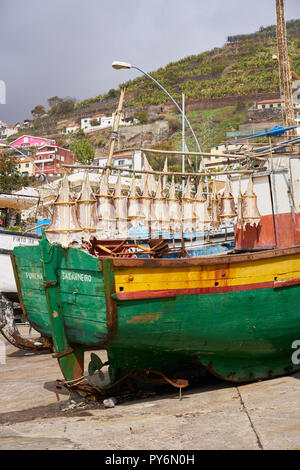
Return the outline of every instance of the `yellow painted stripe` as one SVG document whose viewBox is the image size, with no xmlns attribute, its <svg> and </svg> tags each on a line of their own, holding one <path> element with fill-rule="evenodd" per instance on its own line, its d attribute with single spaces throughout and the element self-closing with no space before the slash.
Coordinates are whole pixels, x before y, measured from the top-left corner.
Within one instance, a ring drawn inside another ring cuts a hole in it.
<svg viewBox="0 0 300 470">
<path fill-rule="evenodd" d="M 197 288 L 215 287 L 218 281 L 218 287 L 233 286 L 269 282 L 277 280 L 300 278 L 300 255 L 293 255 L 280 258 L 234 263 L 230 265 L 211 265 L 193 266 L 173 268 L 165 268 L 159 267 L 153 268 L 137 267 L 127 268 L 115 267 L 115 272 L 116 292 L 122 291 L 129 292 L 149 290 Z"/>
</svg>

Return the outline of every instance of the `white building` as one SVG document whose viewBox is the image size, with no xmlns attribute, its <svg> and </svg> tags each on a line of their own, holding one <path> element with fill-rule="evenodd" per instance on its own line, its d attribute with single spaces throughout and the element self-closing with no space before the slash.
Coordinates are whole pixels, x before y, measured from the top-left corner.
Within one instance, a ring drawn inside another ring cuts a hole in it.
<svg viewBox="0 0 300 470">
<path fill-rule="evenodd" d="M 12 135 L 16 134 L 18 131 L 18 126 L 9 126 L 5 123 L 2 121 L 0 121 L 0 138 L 2 139 L 6 139 Z"/>
<path fill-rule="evenodd" d="M 67 127 L 66 126 L 66 130 L 65 133 L 67 134 L 76 133 L 80 128 L 81 127 L 77 124 L 72 124 Z"/>
<path fill-rule="evenodd" d="M 91 117 L 81 118 L 81 129 L 83 129 L 84 133 L 87 133 L 107 128 L 112 127 L 115 114 L 114 112 L 111 116 L 106 116 L 103 114 L 96 115 Z M 132 124 L 136 124 L 138 121 L 135 119 L 125 119 L 123 115 L 121 114 L 119 125 L 122 126 L 127 126 Z M 99 125 L 92 125 L 91 122 L 95 123 L 97 121 Z"/>
<path fill-rule="evenodd" d="M 280 99 L 275 99 L 263 100 L 256 103 L 256 109 L 279 109 L 284 108 L 284 103 L 283 99 L 279 98 Z"/>
<path fill-rule="evenodd" d="M 123 152 L 119 154 L 113 154 L 113 166 L 118 168 L 122 168 L 126 173 L 126 169 L 130 169 L 141 170 L 143 165 L 141 151 L 139 150 L 135 150 L 133 151 Z M 96 165 L 103 169 L 107 164 L 107 156 L 100 156 L 95 158 L 92 165 Z"/>
</svg>

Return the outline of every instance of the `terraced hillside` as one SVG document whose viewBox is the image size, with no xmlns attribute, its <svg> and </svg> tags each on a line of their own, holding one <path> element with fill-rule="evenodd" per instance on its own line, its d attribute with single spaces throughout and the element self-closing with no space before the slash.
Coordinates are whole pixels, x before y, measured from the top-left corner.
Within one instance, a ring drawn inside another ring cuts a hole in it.
<svg viewBox="0 0 300 470">
<path fill-rule="evenodd" d="M 279 77 L 277 61 L 272 60 L 272 55 L 277 52 L 276 33 L 275 26 L 270 26 L 248 35 L 229 36 L 226 44 L 222 47 L 196 55 L 189 56 L 176 62 L 171 62 L 166 66 L 151 73 L 153 77 L 163 84 L 174 97 L 179 100 L 183 91 L 188 99 L 214 98 L 220 98 L 228 96 L 238 96 L 264 92 L 279 92 Z M 147 78 L 142 76 L 126 83 L 127 89 L 127 94 L 130 99 L 126 102 L 126 106 L 142 106 L 167 102 L 168 98 L 158 87 Z M 289 54 L 291 61 L 292 69 L 300 74 L 300 19 L 287 22 L 287 29 Z M 108 94 L 89 99 L 77 104 L 77 107 L 113 96 L 117 94 L 117 90 L 110 90 Z"/>
</svg>

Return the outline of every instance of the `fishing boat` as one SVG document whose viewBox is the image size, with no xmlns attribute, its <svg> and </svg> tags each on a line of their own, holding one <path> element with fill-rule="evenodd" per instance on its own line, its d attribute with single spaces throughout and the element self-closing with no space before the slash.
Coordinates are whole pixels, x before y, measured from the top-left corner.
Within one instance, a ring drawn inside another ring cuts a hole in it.
<svg viewBox="0 0 300 470">
<path fill-rule="evenodd" d="M 11 261 L 11 257 L 14 247 L 19 246 L 32 246 L 37 245 L 41 237 L 38 233 L 21 232 L 17 227 L 13 230 L 8 230 L 1 227 L 0 232 L 0 261 L 1 265 L 0 286 L 0 332 L 11 344 L 20 349 L 33 350 L 44 350 L 47 342 L 46 349 L 49 349 L 49 342 L 41 338 L 33 340 L 26 336 L 22 336 L 16 324 L 26 320 L 19 304 L 18 291 Z M 0 207 L 5 207 L 5 210 L 10 209 L 26 210 L 37 206 L 40 197 L 31 195 L 26 190 L 22 190 L 14 194 L 0 194 Z"/>
<path fill-rule="evenodd" d="M 299 235 L 300 191 L 298 180 L 300 170 L 297 148 L 288 158 L 289 167 L 273 166 L 277 156 L 268 150 L 271 159 L 270 168 L 261 154 L 263 167 L 234 170 L 225 177 L 222 195 L 217 194 L 215 181 L 209 198 L 204 198 L 201 181 L 206 175 L 190 174 L 189 178 L 200 178 L 196 193 L 192 192 L 189 179 L 180 202 L 172 179 L 167 193 L 163 197 L 161 179 L 166 173 L 147 170 L 139 172 L 146 176 L 142 193 L 137 198 L 135 175 L 127 201 L 120 188 L 119 179 L 113 195 L 109 190 L 110 165 L 104 169 L 98 194 L 92 195 L 87 174 L 82 191 L 75 202 L 70 195 L 67 176 L 63 180 L 59 194 L 54 204 L 54 215 L 38 246 L 15 248 L 12 258 L 20 298 L 30 324 L 43 335 L 52 339 L 57 358 L 67 386 L 87 386 L 83 365 L 84 351 L 103 349 L 107 351 L 110 383 L 97 389 L 103 394 L 125 383 L 130 387 L 135 380 L 153 384 L 170 383 L 181 389 L 188 384 L 188 371 L 202 368 L 227 381 L 238 382 L 260 380 L 283 375 L 300 370 L 300 365 L 293 363 L 293 344 L 300 336 L 300 242 Z M 233 249 L 205 255 L 199 251 L 193 257 L 185 245 L 185 235 L 209 228 L 216 230 L 223 224 L 228 227 L 233 222 L 236 245 Z M 149 231 L 148 247 L 127 237 L 130 231 L 136 232 L 137 225 Z M 93 353 L 89 371 L 101 374 L 102 362 Z M 170 240 L 177 231 L 181 232 L 182 245 L 179 250 Z M 157 174 L 155 195 L 149 193 L 149 177 Z M 256 161 L 258 157 L 247 155 L 247 162 Z"/>
</svg>

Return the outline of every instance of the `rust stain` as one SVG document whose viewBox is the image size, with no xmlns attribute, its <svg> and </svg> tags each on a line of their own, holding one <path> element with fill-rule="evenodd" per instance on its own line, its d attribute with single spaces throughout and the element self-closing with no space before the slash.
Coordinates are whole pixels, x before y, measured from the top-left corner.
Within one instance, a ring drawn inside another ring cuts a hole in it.
<svg viewBox="0 0 300 470">
<path fill-rule="evenodd" d="M 132 316 L 129 320 L 126 321 L 127 324 L 137 324 L 141 323 L 142 324 L 149 323 L 149 324 L 153 323 L 163 316 L 164 314 L 160 312 L 159 313 L 155 313 L 139 315 Z"/>
</svg>

